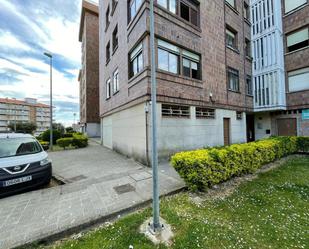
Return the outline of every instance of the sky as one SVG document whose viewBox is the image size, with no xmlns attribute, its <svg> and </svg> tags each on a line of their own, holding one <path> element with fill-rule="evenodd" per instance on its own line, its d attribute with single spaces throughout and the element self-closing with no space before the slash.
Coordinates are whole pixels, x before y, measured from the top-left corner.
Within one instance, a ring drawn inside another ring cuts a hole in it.
<svg viewBox="0 0 309 249">
<path fill-rule="evenodd" d="M 78 74 L 81 62 L 81 45 L 78 39 L 81 5 L 81 0 L 0 0 L 0 97 L 22 99 L 26 97 L 37 98 L 39 102 L 49 104 L 49 59 L 42 54 L 46 51 L 53 54 L 53 106 L 55 106 L 54 114 L 56 122 L 60 122 L 67 126 L 72 125 L 74 118 L 74 113 L 78 114 L 76 119 L 79 120 L 79 95 Z"/>
</svg>

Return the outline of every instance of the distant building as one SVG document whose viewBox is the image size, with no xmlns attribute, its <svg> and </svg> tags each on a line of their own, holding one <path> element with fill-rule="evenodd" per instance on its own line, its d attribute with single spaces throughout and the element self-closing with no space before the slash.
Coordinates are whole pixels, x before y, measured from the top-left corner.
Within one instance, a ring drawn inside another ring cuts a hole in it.
<svg viewBox="0 0 309 249">
<path fill-rule="evenodd" d="M 92 137 L 100 136 L 99 100 L 99 29 L 98 6 L 94 3 L 86 1 L 82 1 L 82 9 L 80 25 L 79 40 L 82 44 L 82 68 L 78 77 L 80 89 L 80 121 L 81 131 Z"/>
<path fill-rule="evenodd" d="M 27 123 L 27 122 L 36 124 L 37 128 L 36 132 L 41 133 L 49 128 L 50 120 L 50 106 L 40 103 L 38 103 L 36 99 L 30 98 L 26 98 L 25 100 L 21 100 L 5 98 L 0 98 L 0 132 L 4 132 L 9 131 L 8 125 L 16 123 Z"/>
</svg>

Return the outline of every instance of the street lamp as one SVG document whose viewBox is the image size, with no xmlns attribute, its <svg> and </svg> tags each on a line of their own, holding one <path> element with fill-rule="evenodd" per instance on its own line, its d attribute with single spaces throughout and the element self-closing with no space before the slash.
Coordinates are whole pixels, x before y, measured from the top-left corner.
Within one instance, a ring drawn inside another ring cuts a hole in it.
<svg viewBox="0 0 309 249">
<path fill-rule="evenodd" d="M 150 2 L 150 36 L 151 58 L 151 103 L 152 109 L 151 114 L 152 120 L 151 118 L 152 126 L 152 159 L 153 181 L 153 223 L 151 224 L 151 228 L 153 232 L 160 231 L 161 227 L 160 222 L 160 216 L 159 218 L 160 212 L 159 195 L 158 172 L 158 166 L 157 143 L 157 120 L 156 122 L 157 108 L 156 88 L 157 86 L 156 79 L 155 46 L 154 23 L 154 1 L 152 0 Z"/>
<path fill-rule="evenodd" d="M 46 52 L 44 52 L 44 55 L 48 57 L 50 60 L 50 149 L 52 152 L 53 148 L 53 124 L 52 126 L 53 120 L 53 115 L 52 98 L 52 58 L 53 58 L 51 54 Z"/>
</svg>

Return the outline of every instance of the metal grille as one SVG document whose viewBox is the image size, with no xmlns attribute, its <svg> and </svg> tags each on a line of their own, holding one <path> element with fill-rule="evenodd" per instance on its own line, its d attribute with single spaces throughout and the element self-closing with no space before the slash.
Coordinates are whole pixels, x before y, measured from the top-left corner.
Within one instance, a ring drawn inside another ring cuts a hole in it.
<svg viewBox="0 0 309 249">
<path fill-rule="evenodd" d="M 196 118 L 201 118 L 214 119 L 215 117 L 215 109 L 204 108 L 196 107 Z"/>
<path fill-rule="evenodd" d="M 164 104 L 162 106 L 162 116 L 165 117 L 173 117 L 186 118 L 190 118 L 190 107 L 188 106 L 169 105 Z"/>
</svg>

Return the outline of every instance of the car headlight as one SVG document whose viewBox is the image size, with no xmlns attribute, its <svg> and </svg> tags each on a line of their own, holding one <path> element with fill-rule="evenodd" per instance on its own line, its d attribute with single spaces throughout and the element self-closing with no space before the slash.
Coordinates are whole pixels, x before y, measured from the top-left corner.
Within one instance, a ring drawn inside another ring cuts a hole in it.
<svg viewBox="0 0 309 249">
<path fill-rule="evenodd" d="M 40 161 L 40 166 L 44 166 L 50 163 L 50 161 L 48 157 Z"/>
</svg>

